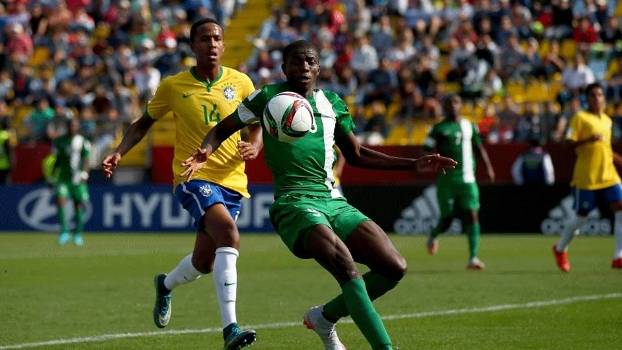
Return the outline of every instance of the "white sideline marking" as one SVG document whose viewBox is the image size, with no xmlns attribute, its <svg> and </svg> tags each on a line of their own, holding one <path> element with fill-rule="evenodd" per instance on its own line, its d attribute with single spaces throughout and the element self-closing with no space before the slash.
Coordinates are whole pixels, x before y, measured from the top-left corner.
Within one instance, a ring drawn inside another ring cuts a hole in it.
<svg viewBox="0 0 622 350">
<path fill-rule="evenodd" d="M 504 304 L 482 307 L 422 312 L 383 316 L 382 320 L 395 320 L 413 318 L 423 318 L 427 317 L 492 312 L 516 309 L 521 309 L 540 308 L 548 306 L 578 303 L 578 302 L 622 298 L 622 293 L 611 293 L 609 294 L 591 295 L 541 301 L 536 301 L 519 304 Z M 184 329 L 160 331 L 108 334 L 96 336 L 82 337 L 27 343 L 0 346 L 0 350 L 24 349 L 37 347 L 105 341 L 128 338 L 174 335 L 209 333 L 216 333 L 221 331 L 221 328 L 206 328 L 202 329 Z M 251 325 L 245 325 L 244 328 L 263 329 L 269 329 L 293 327 L 302 325 L 300 320 L 296 322 L 285 322 Z M 341 322 L 344 323 L 352 323 L 352 320 L 348 319 Z"/>
</svg>

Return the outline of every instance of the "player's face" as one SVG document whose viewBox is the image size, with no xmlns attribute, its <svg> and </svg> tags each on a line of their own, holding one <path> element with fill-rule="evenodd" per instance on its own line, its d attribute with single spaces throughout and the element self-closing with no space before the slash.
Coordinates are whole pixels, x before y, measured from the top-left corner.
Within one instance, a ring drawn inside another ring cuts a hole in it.
<svg viewBox="0 0 622 350">
<path fill-rule="evenodd" d="M 211 66 L 220 64 L 220 61 L 224 51 L 224 41 L 222 29 L 220 26 L 214 23 L 206 23 L 197 28 L 196 36 L 191 44 L 191 47 L 197 59 L 197 64 Z"/>
<path fill-rule="evenodd" d="M 317 52 L 314 49 L 308 48 L 306 49 L 300 49 L 293 52 L 286 58 L 282 67 L 283 71 L 287 78 L 288 83 L 299 92 L 305 93 L 311 90 L 315 85 L 320 70 Z"/>
<path fill-rule="evenodd" d="M 593 111 L 598 110 L 602 110 L 605 106 L 605 97 L 602 88 L 592 88 L 588 95 L 588 101 L 589 109 Z"/>
<path fill-rule="evenodd" d="M 452 97 L 447 99 L 444 104 L 444 108 L 445 112 L 448 117 L 453 118 L 459 115 L 462 106 L 460 97 L 456 96 L 452 96 Z"/>
</svg>

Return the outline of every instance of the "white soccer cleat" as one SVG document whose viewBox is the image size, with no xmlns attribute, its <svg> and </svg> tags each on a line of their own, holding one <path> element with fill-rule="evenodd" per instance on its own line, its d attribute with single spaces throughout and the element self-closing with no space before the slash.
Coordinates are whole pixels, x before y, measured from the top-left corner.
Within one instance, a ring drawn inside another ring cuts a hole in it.
<svg viewBox="0 0 622 350">
<path fill-rule="evenodd" d="M 339 339 L 337 335 L 335 324 L 327 320 L 322 314 L 322 310 L 323 306 L 314 306 L 305 313 L 303 322 L 306 328 L 313 330 L 319 335 L 324 345 L 324 350 L 346 350 L 346 348 Z"/>
<path fill-rule="evenodd" d="M 478 257 L 474 257 L 470 259 L 468 265 L 467 264 L 467 269 L 474 270 L 483 270 L 485 269 L 485 265 Z"/>
</svg>

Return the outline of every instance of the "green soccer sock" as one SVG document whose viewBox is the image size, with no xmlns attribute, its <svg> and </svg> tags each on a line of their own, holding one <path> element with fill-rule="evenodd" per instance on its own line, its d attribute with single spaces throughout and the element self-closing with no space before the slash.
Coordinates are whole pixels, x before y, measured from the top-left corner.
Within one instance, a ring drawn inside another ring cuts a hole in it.
<svg viewBox="0 0 622 350">
<path fill-rule="evenodd" d="M 60 232 L 63 233 L 68 232 L 67 227 L 67 223 L 65 210 L 64 206 L 58 206 L 58 214 L 57 212 L 58 219 L 60 226 Z"/>
<path fill-rule="evenodd" d="M 84 212 L 85 210 L 83 206 L 77 206 L 75 210 L 75 234 L 81 234 L 83 230 L 84 222 Z"/>
<path fill-rule="evenodd" d="M 368 296 L 373 301 L 395 287 L 398 283 L 398 281 L 391 280 L 374 271 L 368 271 L 363 277 Z M 324 305 L 323 312 L 328 318 L 336 321 L 338 319 L 349 315 L 348 309 L 345 302 L 343 293 L 336 297 Z"/>
<path fill-rule="evenodd" d="M 478 254 L 480 243 L 480 223 L 473 223 L 466 226 L 466 232 L 468 237 L 469 253 L 469 258 L 472 258 L 478 256 Z"/>
<path fill-rule="evenodd" d="M 378 313 L 374 308 L 365 288 L 365 281 L 361 278 L 356 278 L 342 285 L 343 297 L 348 310 L 354 322 L 371 345 L 373 350 L 388 350 L 393 349 L 391 340 Z"/>
</svg>

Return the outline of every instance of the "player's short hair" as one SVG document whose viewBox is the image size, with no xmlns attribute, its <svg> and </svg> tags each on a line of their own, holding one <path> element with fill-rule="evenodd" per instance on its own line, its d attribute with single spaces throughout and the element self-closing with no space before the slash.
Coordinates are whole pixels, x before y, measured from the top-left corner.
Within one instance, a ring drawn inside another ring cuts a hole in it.
<svg viewBox="0 0 622 350">
<path fill-rule="evenodd" d="M 603 89 L 602 85 L 598 82 L 594 82 L 592 83 L 587 85 L 585 89 L 585 95 L 588 97 L 592 90 L 593 90 L 597 88 Z"/>
<path fill-rule="evenodd" d="M 305 40 L 297 40 L 287 45 L 283 50 L 282 54 L 283 58 L 283 62 L 286 62 L 289 57 L 295 52 L 299 50 L 306 50 L 310 49 L 316 52 L 317 54 L 317 50 L 315 48 L 309 41 Z"/>
<path fill-rule="evenodd" d="M 221 24 L 216 20 L 212 18 L 207 17 L 199 20 L 193 23 L 191 27 L 190 34 L 190 40 L 191 44 L 193 42 L 197 32 L 198 28 L 204 24 L 208 23 L 212 23 L 222 28 Z"/>
</svg>

